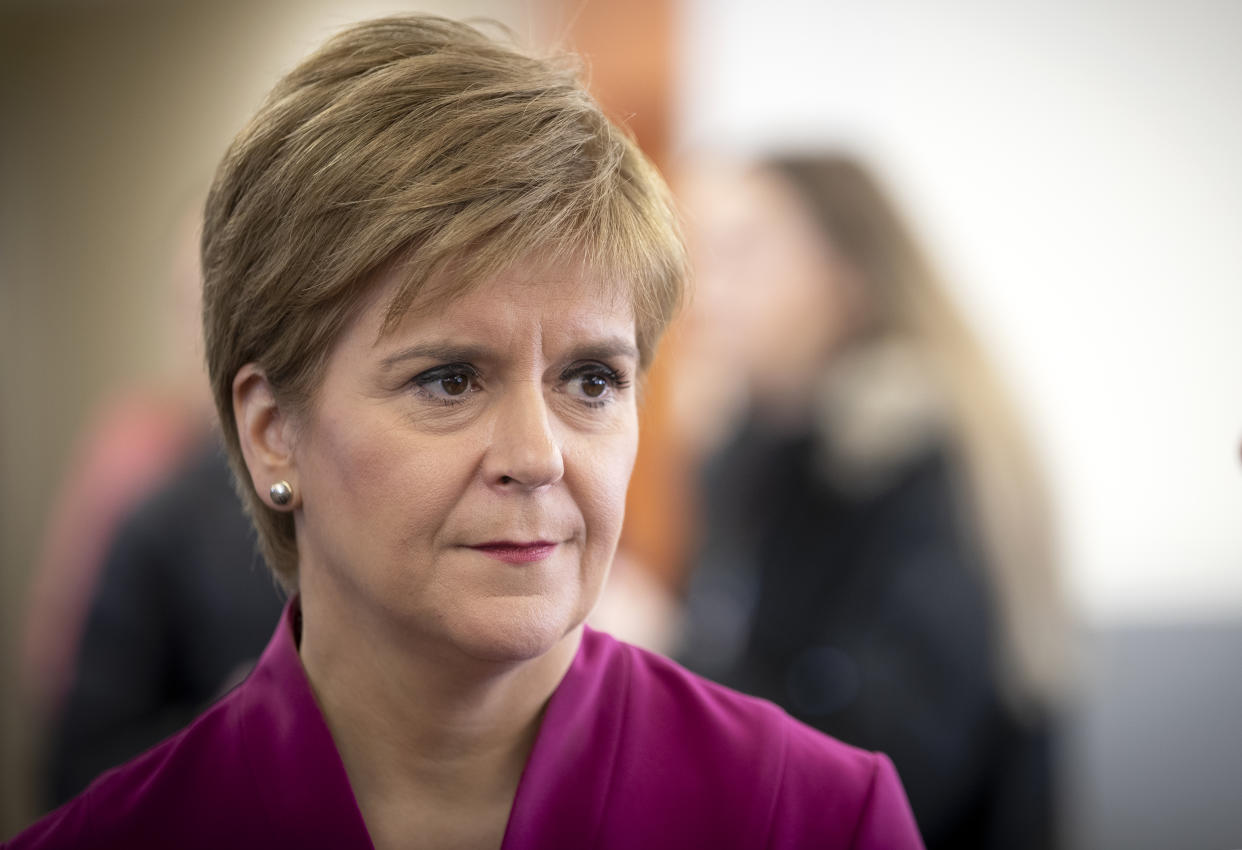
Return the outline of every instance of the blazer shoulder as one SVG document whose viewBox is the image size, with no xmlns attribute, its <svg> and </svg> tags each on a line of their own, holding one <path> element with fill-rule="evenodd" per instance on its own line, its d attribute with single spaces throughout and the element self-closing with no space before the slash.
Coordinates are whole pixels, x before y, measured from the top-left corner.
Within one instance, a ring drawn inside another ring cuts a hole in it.
<svg viewBox="0 0 1242 850">
<path fill-rule="evenodd" d="M 892 847 L 901 850 L 922 848 L 905 793 L 888 757 L 851 746 L 795 720 L 776 705 L 709 681 L 656 654 L 617 641 L 623 662 L 628 666 L 630 718 L 627 737 L 636 752 L 659 750 L 664 761 L 662 775 L 677 778 L 677 794 L 684 802 L 687 792 L 680 779 L 692 780 L 718 818 L 724 811 L 737 820 L 735 834 L 761 838 L 769 848 L 801 847 L 814 835 L 834 845 L 864 848 Z M 678 765 L 686 766 L 687 777 L 679 777 Z"/>
<path fill-rule="evenodd" d="M 250 786 L 248 768 L 242 761 L 235 717 L 237 694 L 236 689 L 199 716 L 192 724 L 133 759 L 102 774 L 79 795 L 48 814 L 4 845 L 7 850 L 54 850 L 58 848 L 127 848 L 176 843 L 179 835 L 187 839 L 181 846 L 193 846 L 219 829 L 221 806 L 236 806 L 235 811 L 245 811 L 245 789 Z"/>
<path fill-rule="evenodd" d="M 790 741 L 768 847 L 799 847 L 807 834 L 851 835 L 849 847 L 858 850 L 922 850 L 923 844 L 906 794 L 892 762 L 882 753 L 869 752 L 840 742 L 791 719 Z"/>
<path fill-rule="evenodd" d="M 673 723 L 691 725 L 702 730 L 705 737 L 712 739 L 712 745 L 736 757 L 749 759 L 782 747 L 787 723 L 796 723 L 781 708 L 766 700 L 744 694 L 699 676 L 669 658 L 635 646 L 608 638 L 615 643 L 628 671 L 630 698 L 651 707 L 650 716 L 657 711 L 664 719 L 660 727 Z"/>
</svg>

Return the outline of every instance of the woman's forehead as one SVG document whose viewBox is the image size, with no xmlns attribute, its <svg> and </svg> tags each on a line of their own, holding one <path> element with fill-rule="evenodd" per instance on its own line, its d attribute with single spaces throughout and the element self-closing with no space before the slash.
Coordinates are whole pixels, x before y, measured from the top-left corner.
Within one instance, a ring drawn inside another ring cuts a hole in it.
<svg viewBox="0 0 1242 850">
<path fill-rule="evenodd" d="M 515 331 L 533 322 L 552 325 L 561 333 L 628 337 L 632 341 L 635 334 L 634 288 L 623 276 L 594 273 L 577 263 L 516 263 L 486 280 L 472 281 L 464 279 L 433 281 L 410 297 L 402 298 L 400 276 L 382 282 L 372 309 L 384 315 L 376 322 L 376 345 L 392 337 L 408 336 L 411 332 L 469 332 L 482 335 Z"/>
</svg>

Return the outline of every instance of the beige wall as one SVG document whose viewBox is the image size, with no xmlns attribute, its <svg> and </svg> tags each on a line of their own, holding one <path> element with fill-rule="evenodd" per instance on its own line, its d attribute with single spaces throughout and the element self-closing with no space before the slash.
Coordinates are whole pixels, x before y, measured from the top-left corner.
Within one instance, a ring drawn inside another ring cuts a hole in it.
<svg viewBox="0 0 1242 850">
<path fill-rule="evenodd" d="M 24 717 L 15 692 L 17 643 L 31 571 L 40 549 L 46 512 L 68 467 L 73 443 L 88 416 L 113 392 L 134 382 L 164 380 L 194 343 L 174 318 L 171 280 L 177 236 L 231 137 L 280 73 L 340 25 L 351 20 L 415 7 L 462 17 L 484 15 L 500 18 L 520 33 L 537 33 L 540 24 L 527 4 L 502 0 L 405 4 L 377 2 L 126 2 L 0 2 L 0 399 L 0 717 L 0 837 L 7 837 L 32 818 L 38 718 Z"/>
</svg>

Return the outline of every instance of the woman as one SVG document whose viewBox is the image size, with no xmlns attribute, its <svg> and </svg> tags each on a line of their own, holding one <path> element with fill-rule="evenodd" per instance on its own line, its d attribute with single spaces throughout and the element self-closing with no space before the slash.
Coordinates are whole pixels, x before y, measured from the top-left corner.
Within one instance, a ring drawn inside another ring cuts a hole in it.
<svg viewBox="0 0 1242 850">
<path fill-rule="evenodd" d="M 204 234 L 204 319 L 210 376 L 234 469 L 270 565 L 296 594 L 252 676 L 185 731 L 109 775 L 16 840 L 14 847 L 111 846 L 538 847 L 919 847 L 920 843 L 896 776 L 886 758 L 846 747 L 788 719 L 774 707 L 709 685 L 662 660 L 583 627 L 614 554 L 637 437 L 637 386 L 683 287 L 682 251 L 665 188 L 630 140 L 607 122 L 567 69 L 497 43 L 463 24 L 412 16 L 358 24 L 287 75 L 226 156 L 208 201 Z"/>
<path fill-rule="evenodd" d="M 775 701 L 806 723 L 854 744 L 889 752 L 902 775 L 928 847 L 1045 847 L 1054 842 L 1048 713 L 1056 693 L 1062 637 L 1045 503 L 1010 407 L 911 234 L 874 178 L 848 155 L 809 154 L 770 159 L 757 166 L 717 168 L 698 182 L 699 317 L 691 360 L 739 375 L 741 424 L 705 466 L 703 546 L 689 586 L 683 662 L 726 685 Z M 681 384 L 696 390 L 708 380 L 685 375 Z M 724 442 L 719 415 L 707 423 Z M 728 399 L 695 410 L 722 410 Z"/>
</svg>

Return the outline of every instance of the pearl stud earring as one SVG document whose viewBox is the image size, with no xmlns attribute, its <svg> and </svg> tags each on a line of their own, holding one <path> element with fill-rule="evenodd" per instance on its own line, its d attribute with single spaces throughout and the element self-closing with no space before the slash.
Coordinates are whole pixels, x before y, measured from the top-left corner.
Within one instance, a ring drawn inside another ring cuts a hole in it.
<svg viewBox="0 0 1242 850">
<path fill-rule="evenodd" d="M 292 501 L 293 493 L 292 486 L 286 481 L 282 480 L 277 482 L 270 487 L 269 494 L 273 503 L 278 506 L 286 506 Z"/>
</svg>

